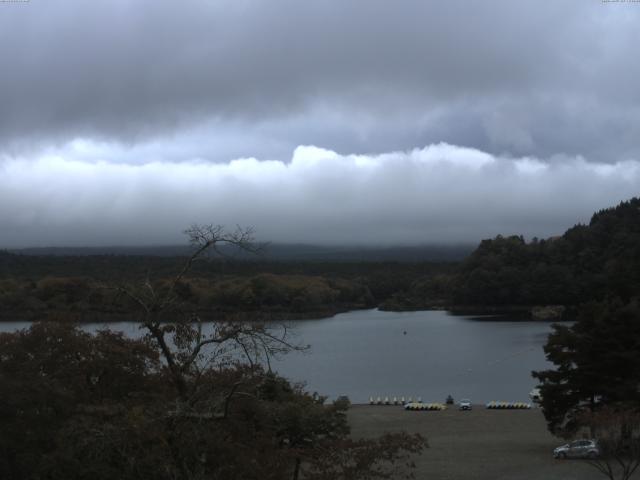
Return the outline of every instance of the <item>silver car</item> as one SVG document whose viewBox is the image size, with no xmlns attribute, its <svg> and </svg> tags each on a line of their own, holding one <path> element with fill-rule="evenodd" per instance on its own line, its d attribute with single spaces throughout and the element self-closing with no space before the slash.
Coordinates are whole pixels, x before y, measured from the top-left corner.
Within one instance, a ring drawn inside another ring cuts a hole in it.
<svg viewBox="0 0 640 480">
<path fill-rule="evenodd" d="M 577 440 L 570 443 L 555 448 L 553 452 L 554 458 L 566 459 L 567 458 L 595 458 L 599 457 L 600 453 L 596 440 Z"/>
<path fill-rule="evenodd" d="M 461 399 L 459 403 L 459 409 L 462 410 L 472 410 L 472 404 L 470 399 Z"/>
</svg>

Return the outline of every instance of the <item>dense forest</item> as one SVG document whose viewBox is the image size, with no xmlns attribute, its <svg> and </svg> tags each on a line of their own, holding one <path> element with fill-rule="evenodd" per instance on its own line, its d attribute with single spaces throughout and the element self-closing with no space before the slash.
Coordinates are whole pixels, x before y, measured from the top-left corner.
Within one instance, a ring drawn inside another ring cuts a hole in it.
<svg viewBox="0 0 640 480">
<path fill-rule="evenodd" d="M 180 285 L 181 300 L 204 316 L 231 313 L 262 313 L 278 318 L 323 316 L 350 309 L 377 307 L 390 310 L 437 308 L 478 311 L 490 310 L 528 310 L 537 306 L 563 306 L 570 315 L 584 301 L 614 297 L 627 301 L 640 291 L 640 199 L 636 198 L 595 213 L 588 225 L 576 225 L 557 237 L 527 241 L 521 236 L 498 237 L 484 241 L 462 262 L 442 261 L 366 261 L 350 259 L 341 261 L 286 260 L 266 259 L 260 256 L 237 259 L 217 258 L 197 263 Z M 124 315 L 131 310 L 130 300 L 120 296 L 110 286 L 152 278 L 160 289 L 183 260 L 184 256 L 98 254 L 94 255 L 34 255 L 0 252 L 0 310 L 5 318 L 33 318 L 71 316 L 78 320 Z"/>
<path fill-rule="evenodd" d="M 640 291 L 640 198 L 634 198 L 615 207 L 599 211 L 593 215 L 588 225 L 577 225 L 569 229 L 560 237 L 543 240 L 534 239 L 528 243 L 521 237 L 498 237 L 492 240 L 486 240 L 461 264 L 452 299 L 454 304 L 503 305 L 511 304 L 524 305 L 547 305 L 552 304 L 577 305 L 586 301 L 613 296 L 628 300 Z"/>
<path fill-rule="evenodd" d="M 634 198 L 615 207 L 602 210 L 593 215 L 588 225 L 577 225 L 569 229 L 561 236 L 544 239 L 533 238 L 529 243 L 521 236 L 502 236 L 482 241 L 477 248 L 450 273 L 430 275 L 417 280 L 408 289 L 396 293 L 384 304 L 393 309 L 418 309 L 441 305 L 459 311 L 528 311 L 537 306 L 562 306 L 561 311 L 573 316 L 577 306 L 587 301 L 616 297 L 626 302 L 640 292 L 640 199 Z"/>
<path fill-rule="evenodd" d="M 270 261 L 257 256 L 249 259 L 214 258 L 196 263 L 188 277 L 182 280 L 179 287 L 180 298 L 191 310 L 196 309 L 203 317 L 239 312 L 251 314 L 258 311 L 276 318 L 325 316 L 341 311 L 362 308 L 372 308 L 406 291 L 423 279 L 454 272 L 456 264 L 452 262 L 363 262 L 350 260 L 341 262 L 293 261 Z M 30 255 L 0 252 L 0 311 L 5 319 L 72 317 L 77 320 L 106 319 L 120 317 L 131 311 L 130 299 L 122 297 L 113 287 L 128 283 L 139 283 L 150 279 L 160 289 L 184 261 L 182 256 L 94 255 Z"/>
</svg>

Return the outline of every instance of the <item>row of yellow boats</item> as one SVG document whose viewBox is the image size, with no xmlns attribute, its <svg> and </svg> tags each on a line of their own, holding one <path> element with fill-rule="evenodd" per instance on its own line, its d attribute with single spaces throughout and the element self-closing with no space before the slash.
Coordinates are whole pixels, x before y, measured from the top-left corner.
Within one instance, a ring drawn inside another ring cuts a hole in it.
<svg viewBox="0 0 640 480">
<path fill-rule="evenodd" d="M 408 403 L 422 403 L 421 397 L 417 397 L 414 402 L 413 397 L 409 397 L 406 400 L 405 397 L 382 397 L 378 396 L 377 398 L 369 397 L 369 405 L 405 405 Z"/>
<path fill-rule="evenodd" d="M 372 405 L 402 405 L 408 410 L 414 410 L 418 411 L 422 410 L 431 411 L 438 411 L 447 409 L 447 404 L 438 402 L 432 403 L 423 403 L 419 397 L 414 401 L 411 396 L 406 401 L 404 397 L 395 397 L 391 398 L 387 397 L 382 398 L 378 396 L 375 400 L 374 397 L 370 397 L 369 402 Z M 525 402 L 516 402 L 492 401 L 486 404 L 486 409 L 532 409 L 532 404 Z"/>
<path fill-rule="evenodd" d="M 492 401 L 486 404 L 486 409 L 531 409 L 531 404 L 524 402 L 508 402 Z"/>
<path fill-rule="evenodd" d="M 423 411 L 421 410 L 428 411 L 439 411 L 444 410 L 448 407 L 442 403 L 423 403 L 413 402 L 405 404 L 405 409 L 408 410 Z"/>
</svg>

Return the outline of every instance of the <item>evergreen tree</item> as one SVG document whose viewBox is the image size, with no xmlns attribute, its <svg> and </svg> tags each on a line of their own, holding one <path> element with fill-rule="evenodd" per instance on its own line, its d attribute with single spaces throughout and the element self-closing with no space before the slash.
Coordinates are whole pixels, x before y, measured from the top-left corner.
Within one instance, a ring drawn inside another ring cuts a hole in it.
<svg viewBox="0 0 640 480">
<path fill-rule="evenodd" d="M 637 300 L 627 304 L 615 300 L 598 303 L 590 303 L 581 308 L 578 321 L 572 326 L 556 325 L 544 349 L 548 360 L 555 365 L 557 369 L 533 372 L 533 376 L 541 381 L 542 406 L 551 433 L 572 435 L 581 425 L 580 418 L 587 412 L 596 410 L 605 405 L 623 405 L 640 406 L 640 306 Z"/>
</svg>

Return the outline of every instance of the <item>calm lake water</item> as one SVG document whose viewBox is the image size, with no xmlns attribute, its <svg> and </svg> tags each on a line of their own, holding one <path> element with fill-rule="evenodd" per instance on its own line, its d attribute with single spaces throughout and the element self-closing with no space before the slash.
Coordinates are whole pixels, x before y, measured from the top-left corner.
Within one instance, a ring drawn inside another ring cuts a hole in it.
<svg viewBox="0 0 640 480">
<path fill-rule="evenodd" d="M 308 389 L 333 398 L 344 393 L 355 403 L 367 402 L 370 396 L 420 397 L 425 401 L 443 401 L 449 393 L 456 399 L 467 397 L 479 404 L 492 400 L 528 401 L 528 393 L 536 384 L 530 374 L 531 370 L 548 368 L 542 348 L 551 329 L 549 323 L 486 318 L 480 320 L 469 317 L 451 315 L 444 311 L 390 312 L 366 310 L 343 313 L 330 318 L 288 322 L 298 344 L 308 344 L 312 347 L 305 353 L 295 352 L 273 362 L 272 368 L 293 381 L 306 381 Z M 110 323 L 108 327 L 137 337 L 139 333 L 136 323 Z M 0 323 L 0 330 L 7 331 L 28 327 L 28 322 Z M 86 327 L 93 330 L 105 325 L 91 324 Z"/>
</svg>

